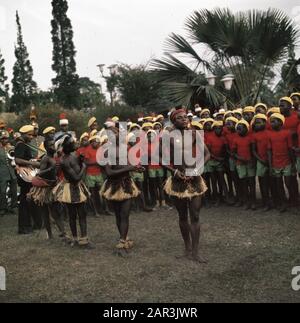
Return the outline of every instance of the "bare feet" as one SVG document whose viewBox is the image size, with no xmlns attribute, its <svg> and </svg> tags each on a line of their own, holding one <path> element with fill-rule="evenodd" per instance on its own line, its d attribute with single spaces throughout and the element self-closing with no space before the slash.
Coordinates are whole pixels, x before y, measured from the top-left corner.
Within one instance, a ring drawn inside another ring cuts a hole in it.
<svg viewBox="0 0 300 323">
<path fill-rule="evenodd" d="M 192 255 L 192 250 L 185 250 L 184 254 L 179 256 L 176 256 L 176 259 L 190 259 L 190 258 Z"/>
<path fill-rule="evenodd" d="M 195 255 L 191 254 L 191 257 L 189 259 L 199 264 L 207 264 L 208 260 L 203 257 L 199 255 Z"/>
</svg>

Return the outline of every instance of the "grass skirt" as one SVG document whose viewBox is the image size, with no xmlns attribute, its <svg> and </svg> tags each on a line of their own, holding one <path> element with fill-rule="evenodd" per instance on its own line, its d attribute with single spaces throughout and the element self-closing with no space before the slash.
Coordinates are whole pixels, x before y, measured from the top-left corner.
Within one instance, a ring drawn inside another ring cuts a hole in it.
<svg viewBox="0 0 300 323">
<path fill-rule="evenodd" d="M 133 180 L 130 178 L 125 178 L 119 179 L 107 179 L 104 183 L 100 193 L 101 196 L 110 201 L 122 201 L 137 197 L 140 193 L 140 192 Z"/>
<path fill-rule="evenodd" d="M 76 184 L 70 183 L 65 180 L 64 180 L 57 184 L 53 190 L 54 198 L 54 200 L 62 203 L 71 204 L 77 204 L 86 202 L 90 195 L 90 193 L 88 189 L 82 181 Z"/>
<path fill-rule="evenodd" d="M 32 183 L 32 187 L 27 195 L 27 198 L 33 201 L 36 205 L 40 206 L 52 204 L 54 200 L 53 192 L 53 188 L 55 185 L 56 181 L 50 181 L 37 176 L 33 178 Z"/>
<path fill-rule="evenodd" d="M 164 187 L 165 192 L 170 196 L 175 197 L 179 199 L 191 199 L 194 197 L 198 196 L 202 196 L 207 191 L 207 187 L 205 182 L 201 176 L 196 176 L 198 177 L 192 177 L 190 181 L 184 181 L 180 179 L 172 177 L 168 178 Z"/>
</svg>

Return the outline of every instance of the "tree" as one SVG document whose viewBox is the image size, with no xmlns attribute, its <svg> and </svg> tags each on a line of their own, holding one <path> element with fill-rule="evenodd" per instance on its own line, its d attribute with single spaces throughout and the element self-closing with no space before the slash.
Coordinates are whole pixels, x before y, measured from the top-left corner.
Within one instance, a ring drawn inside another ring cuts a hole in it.
<svg viewBox="0 0 300 323">
<path fill-rule="evenodd" d="M 9 102 L 9 96 L 8 92 L 9 90 L 9 86 L 6 82 L 8 78 L 7 77 L 5 73 L 5 65 L 4 67 L 5 61 L 0 51 L 0 112 L 3 112 L 7 110 L 8 100 Z"/>
<path fill-rule="evenodd" d="M 96 108 L 103 105 L 105 98 L 101 91 L 101 85 L 94 82 L 87 77 L 82 77 L 78 79 L 78 84 L 81 96 L 80 97 L 80 107 L 85 108 Z"/>
<path fill-rule="evenodd" d="M 121 99 L 128 105 L 135 108 L 142 108 L 149 111 L 153 111 L 162 110 L 169 107 L 170 102 L 163 99 L 161 93 L 160 86 L 157 81 L 153 72 L 149 71 L 147 65 L 142 65 L 132 66 L 124 64 L 118 65 L 117 81 L 116 86 L 118 90 L 121 95 Z"/>
<path fill-rule="evenodd" d="M 52 68 L 56 74 L 56 77 L 52 79 L 52 84 L 53 82 L 55 96 L 58 103 L 68 108 L 79 108 L 79 98 L 80 96 L 78 84 L 78 76 L 76 72 L 76 68 L 75 55 L 76 53 L 73 41 L 73 32 L 71 22 L 67 15 L 68 8 L 68 4 L 66 0 L 52 0 L 52 11 L 53 19 L 51 20 L 52 32 L 51 30 L 53 46 L 53 61 Z"/>
<path fill-rule="evenodd" d="M 33 79 L 33 70 L 29 59 L 29 55 L 26 47 L 23 40 L 22 31 L 19 17 L 18 12 L 16 12 L 17 34 L 17 42 L 15 45 L 15 53 L 16 61 L 13 68 L 12 90 L 13 94 L 11 100 L 11 110 L 18 113 L 26 108 L 31 102 L 37 87 L 36 83 Z"/>
<path fill-rule="evenodd" d="M 188 104 L 194 99 L 204 98 L 214 105 L 221 104 L 228 97 L 232 105 L 241 104 L 255 104 L 260 97 L 269 74 L 276 64 L 280 63 L 287 58 L 289 47 L 297 42 L 297 31 L 291 19 L 282 11 L 275 9 L 270 9 L 266 11 L 253 10 L 234 14 L 228 9 L 216 9 L 212 11 L 204 9 L 195 12 L 188 19 L 185 26 L 188 33 L 186 38 L 173 33 L 167 40 L 165 49 L 166 55 L 163 59 L 154 60 L 152 64 L 160 81 L 166 89 L 168 97 Z M 234 74 L 235 80 L 231 93 L 226 93 L 218 81 L 215 87 L 209 86 L 205 78 L 205 73 L 211 73 L 219 77 L 229 73 Z M 195 48 L 199 45 L 206 50 L 202 54 Z"/>
</svg>

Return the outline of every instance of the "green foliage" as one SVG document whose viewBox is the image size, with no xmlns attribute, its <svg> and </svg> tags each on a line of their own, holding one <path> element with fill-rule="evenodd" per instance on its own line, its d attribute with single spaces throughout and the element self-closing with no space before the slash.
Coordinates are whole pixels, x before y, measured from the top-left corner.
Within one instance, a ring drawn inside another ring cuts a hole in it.
<svg viewBox="0 0 300 323">
<path fill-rule="evenodd" d="M 7 105 L 9 100 L 9 96 L 8 92 L 9 90 L 9 86 L 6 82 L 8 78 L 7 77 L 5 73 L 5 65 L 4 67 L 5 61 L 0 51 L 0 112 L 3 112 L 7 110 Z"/>
<path fill-rule="evenodd" d="M 18 113 L 24 110 L 32 101 L 35 92 L 37 87 L 36 82 L 33 81 L 33 70 L 29 58 L 28 52 L 23 40 L 22 31 L 19 17 L 16 11 L 17 35 L 17 42 L 15 46 L 15 53 L 16 61 L 13 68 L 12 90 L 13 94 L 11 100 L 10 110 Z"/>
<path fill-rule="evenodd" d="M 62 112 L 66 113 L 67 118 L 69 121 L 70 126 L 70 130 L 76 132 L 77 136 L 87 130 L 87 124 L 89 117 L 86 113 L 76 110 L 67 110 L 60 106 L 56 104 L 47 104 L 41 107 L 36 107 L 37 114 L 38 118 L 37 120 L 41 133 L 47 126 L 53 126 L 59 129 L 59 116 Z M 9 126 L 17 131 L 22 126 L 30 123 L 30 108 L 27 109 L 18 115 L 17 119 Z"/>
<path fill-rule="evenodd" d="M 78 79 L 78 84 L 80 91 L 80 107 L 83 108 L 96 108 L 97 106 L 101 106 L 105 100 L 105 96 L 101 93 L 101 85 L 94 82 L 87 77 L 82 77 Z"/>
<path fill-rule="evenodd" d="M 52 68 L 56 74 L 55 78 L 52 79 L 56 101 L 63 106 L 70 108 L 79 108 L 79 96 L 80 96 L 78 84 L 78 76 L 76 72 L 76 68 L 75 55 L 76 53 L 73 41 L 73 32 L 70 19 L 67 17 L 68 5 L 66 0 L 52 0 L 52 11 L 53 19 L 51 20 L 52 32 L 51 30 L 53 46 L 53 61 Z"/>
<path fill-rule="evenodd" d="M 208 101 L 215 106 L 222 104 L 226 97 L 232 105 L 239 104 L 254 104 L 262 95 L 265 90 L 265 84 L 276 64 L 286 59 L 290 46 L 294 45 L 298 36 L 298 32 L 291 19 L 282 11 L 275 9 L 270 9 L 266 11 L 253 10 L 234 14 L 228 9 L 215 9 L 211 11 L 204 9 L 195 12 L 188 18 L 185 25 L 187 32 L 187 38 L 172 33 L 167 40 L 165 48 L 166 55 L 161 59 L 154 60 L 151 65 L 154 69 L 159 80 L 164 85 L 166 96 L 177 102 L 188 104 L 194 101 Z M 234 74 L 235 80 L 231 93 L 226 93 L 219 81 L 214 88 L 208 86 L 203 73 L 211 72 L 220 78 L 224 75 L 230 73 Z M 205 59 L 196 51 L 195 46 L 204 49 Z"/>
</svg>

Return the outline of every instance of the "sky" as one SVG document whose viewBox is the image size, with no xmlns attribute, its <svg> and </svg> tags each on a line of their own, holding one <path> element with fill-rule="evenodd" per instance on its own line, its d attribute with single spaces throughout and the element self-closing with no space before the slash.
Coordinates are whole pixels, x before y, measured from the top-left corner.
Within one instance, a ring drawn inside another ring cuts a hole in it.
<svg viewBox="0 0 300 323">
<path fill-rule="evenodd" d="M 174 32 L 184 35 L 184 23 L 187 17 L 196 10 L 203 8 L 212 9 L 216 7 L 228 7 L 234 11 L 253 9 L 266 9 L 270 7 L 283 9 L 300 26 L 300 3 L 296 0 L 253 0 L 249 1 L 233 0 L 107 0 L 68 0 L 69 7 L 68 14 L 73 27 L 76 52 L 77 73 L 82 77 L 88 77 L 98 83 L 103 83 L 100 77 L 100 73 L 96 65 L 102 63 L 108 65 L 121 62 L 132 65 L 146 63 L 152 58 L 160 58 L 163 53 L 164 42 L 170 33 Z M 51 0 L 0 0 L 0 49 L 5 59 L 6 73 L 10 81 L 12 77 L 12 68 L 15 61 L 14 52 L 14 46 L 16 39 L 15 11 L 18 10 L 22 26 L 23 36 L 34 71 L 34 79 L 41 90 L 47 90 L 51 85 L 51 80 L 54 76 L 51 66 L 52 62 L 51 21 L 52 16 L 51 9 Z"/>
</svg>

